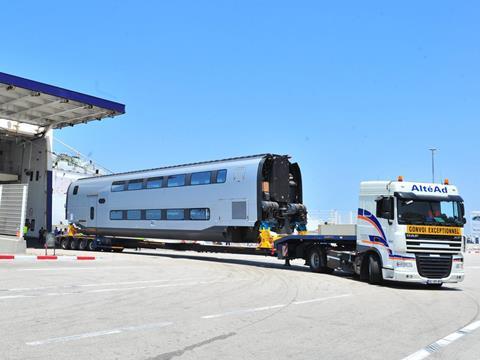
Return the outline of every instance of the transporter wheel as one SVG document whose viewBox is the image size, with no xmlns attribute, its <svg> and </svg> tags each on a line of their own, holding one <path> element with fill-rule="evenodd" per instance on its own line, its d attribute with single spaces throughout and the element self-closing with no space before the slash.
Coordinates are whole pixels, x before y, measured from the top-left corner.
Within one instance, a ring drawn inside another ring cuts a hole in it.
<svg viewBox="0 0 480 360">
<path fill-rule="evenodd" d="M 78 248 L 79 250 L 84 251 L 87 249 L 88 241 L 87 239 L 81 239 L 78 244 Z"/>
<path fill-rule="evenodd" d="M 383 281 L 382 271 L 379 258 L 377 254 L 371 254 L 368 258 L 368 282 L 371 284 L 378 285 L 382 283 Z"/>
<path fill-rule="evenodd" d="M 96 246 L 94 241 L 92 240 L 88 240 L 87 245 L 87 250 L 90 251 L 94 251 L 96 250 Z"/>
<path fill-rule="evenodd" d="M 310 252 L 308 259 L 308 261 L 311 271 L 319 273 L 326 273 L 331 274 L 334 270 L 326 266 L 326 255 L 324 251 L 319 247 L 314 247 Z"/>
<path fill-rule="evenodd" d="M 73 250 L 77 250 L 78 248 L 78 240 L 74 238 L 72 238 L 70 242 L 70 249 Z"/>
<path fill-rule="evenodd" d="M 60 247 L 64 250 L 66 250 L 70 248 L 70 244 L 68 243 L 70 242 L 69 238 L 64 238 L 61 240 Z"/>
</svg>

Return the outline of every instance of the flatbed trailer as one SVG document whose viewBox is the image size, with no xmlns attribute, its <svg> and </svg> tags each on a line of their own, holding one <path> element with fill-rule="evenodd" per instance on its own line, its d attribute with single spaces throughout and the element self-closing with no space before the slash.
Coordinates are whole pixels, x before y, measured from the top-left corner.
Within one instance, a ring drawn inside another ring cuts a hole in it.
<svg viewBox="0 0 480 360">
<path fill-rule="evenodd" d="M 287 262 L 294 259 L 304 259 L 312 271 L 329 273 L 336 269 L 347 271 L 352 269 L 352 261 L 355 257 L 356 236 L 316 235 L 287 235 L 273 242 L 272 247 L 266 248 L 225 245 L 210 245 L 188 242 L 165 242 L 142 239 L 111 237 L 97 237 L 90 235 L 77 234 L 73 236 L 61 235 L 56 237 L 57 245 L 63 249 L 90 251 L 113 251 L 120 252 L 126 249 L 165 249 L 179 251 L 190 251 L 210 253 L 224 253 L 276 257 Z"/>
</svg>

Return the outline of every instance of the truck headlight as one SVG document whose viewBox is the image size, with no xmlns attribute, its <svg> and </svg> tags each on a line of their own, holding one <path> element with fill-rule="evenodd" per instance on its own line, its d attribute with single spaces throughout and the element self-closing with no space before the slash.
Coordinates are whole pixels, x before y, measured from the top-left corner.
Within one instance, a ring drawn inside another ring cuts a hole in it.
<svg viewBox="0 0 480 360">
<path fill-rule="evenodd" d="M 455 267 L 455 269 L 461 270 L 465 269 L 464 268 L 463 262 L 456 262 Z"/>
<path fill-rule="evenodd" d="M 396 261 L 395 266 L 401 268 L 411 268 L 413 267 L 413 263 L 410 261 Z"/>
</svg>

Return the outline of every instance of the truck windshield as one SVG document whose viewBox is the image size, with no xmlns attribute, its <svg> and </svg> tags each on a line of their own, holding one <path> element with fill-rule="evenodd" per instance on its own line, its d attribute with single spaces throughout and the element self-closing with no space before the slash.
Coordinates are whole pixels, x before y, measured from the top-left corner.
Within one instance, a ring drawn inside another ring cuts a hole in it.
<svg viewBox="0 0 480 360">
<path fill-rule="evenodd" d="M 398 199 L 397 207 L 398 219 L 399 224 L 415 224 L 434 225 L 457 226 L 463 226 L 463 216 L 461 213 L 461 207 L 459 201 L 432 201 L 424 200 L 402 199 Z"/>
</svg>

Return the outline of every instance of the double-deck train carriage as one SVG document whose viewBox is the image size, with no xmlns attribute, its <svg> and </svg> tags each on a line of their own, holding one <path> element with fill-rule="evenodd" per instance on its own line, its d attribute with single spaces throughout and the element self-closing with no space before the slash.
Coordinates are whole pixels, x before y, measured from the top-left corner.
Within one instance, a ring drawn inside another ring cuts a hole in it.
<svg viewBox="0 0 480 360">
<path fill-rule="evenodd" d="M 68 221 L 81 228 L 82 233 L 93 235 L 217 241 L 246 242 L 257 242 L 259 226 L 267 226 L 279 233 L 292 233 L 296 226 L 306 224 L 306 209 L 302 203 L 302 185 L 300 169 L 297 163 L 291 163 L 286 155 L 264 154 L 189 164 L 81 179 L 71 184 L 68 190 L 66 210 Z"/>
</svg>

